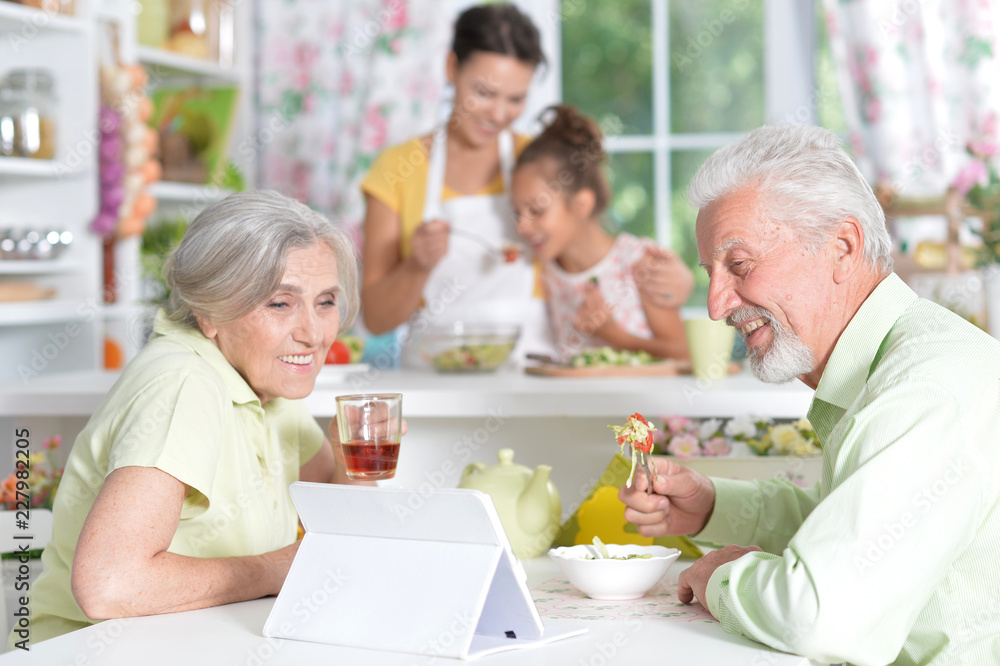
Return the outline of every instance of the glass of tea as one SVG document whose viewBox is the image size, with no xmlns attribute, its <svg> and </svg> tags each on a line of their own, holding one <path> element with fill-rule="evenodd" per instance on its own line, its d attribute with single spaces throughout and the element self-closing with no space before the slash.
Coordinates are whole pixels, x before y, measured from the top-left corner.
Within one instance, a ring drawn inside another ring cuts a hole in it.
<svg viewBox="0 0 1000 666">
<path fill-rule="evenodd" d="M 395 475 L 401 435 L 401 394 L 365 394 L 340 396 L 336 397 L 338 430 L 343 451 L 345 455 L 347 475 L 353 479 L 374 480 L 391 478 Z"/>
</svg>

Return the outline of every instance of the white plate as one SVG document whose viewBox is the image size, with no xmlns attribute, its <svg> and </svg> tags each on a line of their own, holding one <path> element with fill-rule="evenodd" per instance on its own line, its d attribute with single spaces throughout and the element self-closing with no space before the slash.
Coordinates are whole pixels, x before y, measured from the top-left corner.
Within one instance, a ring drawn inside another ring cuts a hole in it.
<svg viewBox="0 0 1000 666">
<path fill-rule="evenodd" d="M 325 364 L 321 370 L 317 378 L 317 385 L 341 383 L 349 376 L 365 372 L 370 369 L 370 365 L 365 363 L 355 363 L 353 364 Z"/>
</svg>

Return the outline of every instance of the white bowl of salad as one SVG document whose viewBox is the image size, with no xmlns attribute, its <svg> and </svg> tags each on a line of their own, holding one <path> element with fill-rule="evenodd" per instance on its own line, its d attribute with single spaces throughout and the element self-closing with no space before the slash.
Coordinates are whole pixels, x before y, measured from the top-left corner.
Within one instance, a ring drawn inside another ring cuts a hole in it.
<svg viewBox="0 0 1000 666">
<path fill-rule="evenodd" d="M 681 555 L 679 550 L 656 545 L 646 546 L 631 544 L 602 544 L 598 541 L 595 546 L 581 545 L 551 549 L 548 554 L 557 563 L 572 585 L 591 598 L 601 600 L 626 600 L 640 598 L 663 578 L 670 566 Z"/>
</svg>

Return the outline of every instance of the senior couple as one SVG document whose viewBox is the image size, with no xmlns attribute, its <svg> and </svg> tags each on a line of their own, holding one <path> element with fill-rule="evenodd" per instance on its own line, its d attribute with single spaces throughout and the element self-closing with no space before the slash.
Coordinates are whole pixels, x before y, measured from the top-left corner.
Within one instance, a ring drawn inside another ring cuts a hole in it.
<svg viewBox="0 0 1000 666">
<path fill-rule="evenodd" d="M 726 546 L 703 557 L 681 575 L 680 598 L 704 604 L 728 631 L 821 661 L 867 664 L 994 664 L 1000 652 L 1000 580 L 995 573 L 1000 535 L 998 437 L 1000 430 L 1000 343 L 938 306 L 918 298 L 892 272 L 889 238 L 878 202 L 834 135 L 819 128 L 765 127 L 718 151 L 699 169 L 688 194 L 699 210 L 696 233 L 701 264 L 710 276 L 709 311 L 745 336 L 754 375 L 768 382 L 802 381 L 817 391 L 809 415 L 824 447 L 823 478 L 816 488 L 802 489 L 784 481 L 752 482 L 709 479 L 660 457 L 652 494 L 646 495 L 645 479 L 620 493 L 628 518 L 645 535 L 682 534 Z M 200 213 L 167 265 L 170 307 L 157 316 L 151 341 L 126 370 L 74 444 L 55 507 L 54 539 L 43 555 L 44 571 L 33 592 L 32 642 L 106 619 L 194 609 L 277 594 L 296 552 L 296 515 L 286 488 L 292 480 L 347 482 L 335 426 L 327 438 L 299 400 L 311 392 L 328 347 L 358 311 L 357 270 L 348 239 L 322 216 L 272 191 L 233 195 Z"/>
</svg>

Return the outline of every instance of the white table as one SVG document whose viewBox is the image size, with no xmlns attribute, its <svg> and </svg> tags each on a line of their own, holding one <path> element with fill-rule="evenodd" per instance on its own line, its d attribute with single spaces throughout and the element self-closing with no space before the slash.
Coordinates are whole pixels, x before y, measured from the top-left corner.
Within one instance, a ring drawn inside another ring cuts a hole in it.
<svg viewBox="0 0 1000 666">
<path fill-rule="evenodd" d="M 254 666 L 322 664 L 406 666 L 433 664 L 458 664 L 463 662 L 437 657 L 365 650 L 263 637 L 261 630 L 273 603 L 273 597 L 189 612 L 120 620 L 113 620 L 34 645 L 29 653 L 17 651 L 0 655 L 1 664 L 16 664 L 158 666 L 243 665 Z M 808 659 L 774 651 L 741 637 L 725 633 L 719 624 L 640 619 L 631 621 L 572 621 L 589 627 L 588 633 L 529 650 L 498 653 L 476 661 L 487 666 L 607 666 L 611 664 L 647 664 L 689 666 L 731 664 L 765 664 L 769 666 L 810 666 Z M 555 566 L 547 557 L 524 561 L 530 588 L 559 573 Z M 675 578 L 690 562 L 677 561 L 666 576 Z"/>
</svg>

